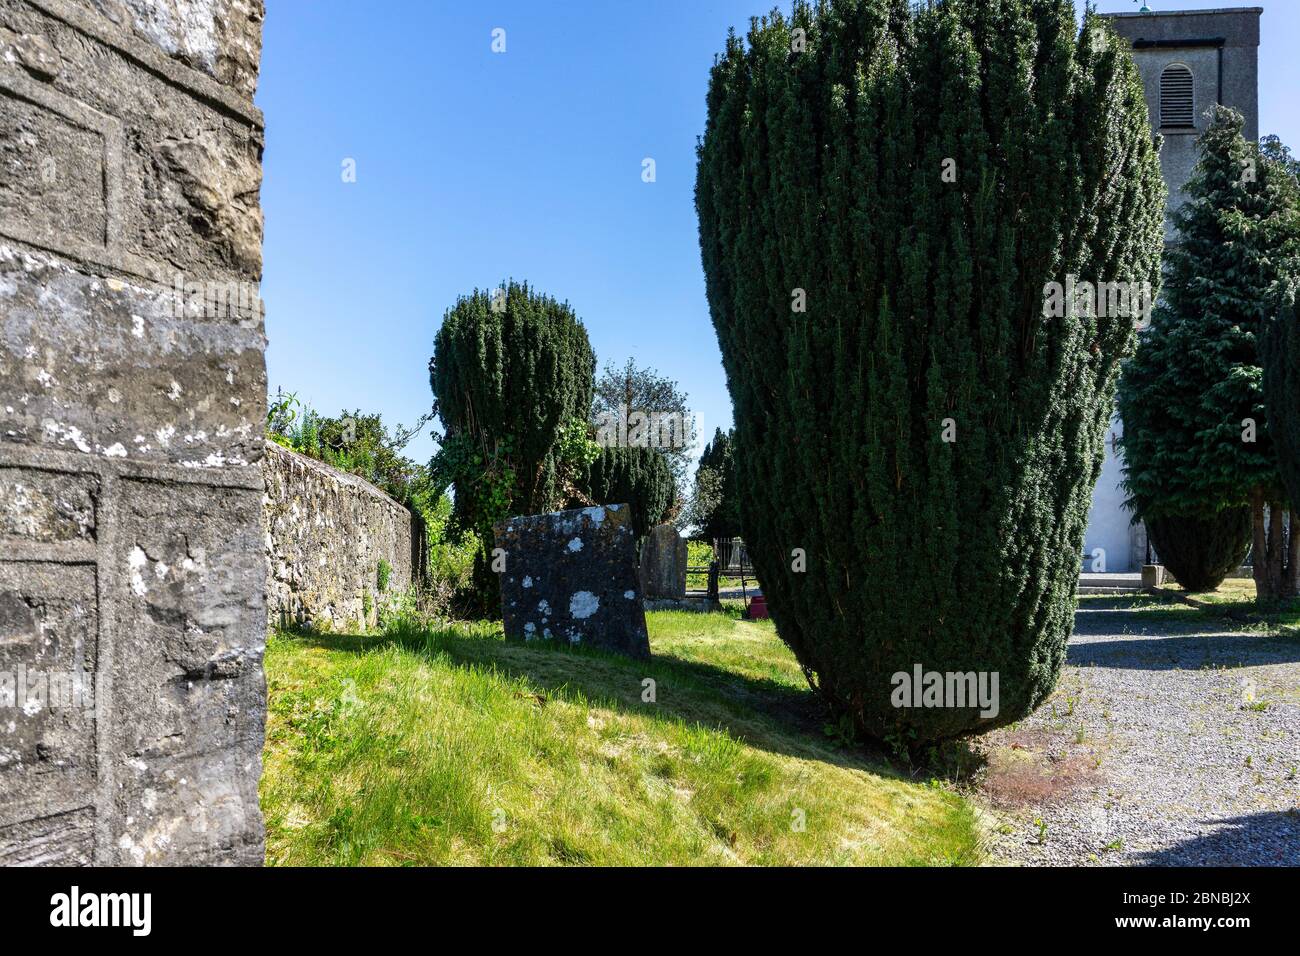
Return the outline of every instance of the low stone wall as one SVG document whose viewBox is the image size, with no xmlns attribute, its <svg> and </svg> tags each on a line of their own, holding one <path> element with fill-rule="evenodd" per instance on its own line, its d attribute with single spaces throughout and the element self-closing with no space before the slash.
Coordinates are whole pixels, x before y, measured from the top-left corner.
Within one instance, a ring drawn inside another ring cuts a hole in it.
<svg viewBox="0 0 1300 956">
<path fill-rule="evenodd" d="M 265 480 L 265 544 L 269 566 L 267 596 L 270 623 L 328 625 L 335 630 L 376 623 L 380 600 L 405 590 L 424 573 L 425 533 L 420 517 L 367 482 L 267 440 L 263 469 Z M 379 563 L 383 559 L 392 567 L 385 589 L 380 592 Z"/>
</svg>

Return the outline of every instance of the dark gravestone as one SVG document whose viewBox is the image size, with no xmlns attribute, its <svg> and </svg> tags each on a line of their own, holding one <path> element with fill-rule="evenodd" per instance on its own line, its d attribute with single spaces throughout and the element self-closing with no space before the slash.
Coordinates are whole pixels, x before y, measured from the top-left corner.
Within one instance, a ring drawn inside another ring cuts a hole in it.
<svg viewBox="0 0 1300 956">
<path fill-rule="evenodd" d="M 643 595 L 647 599 L 663 599 L 680 600 L 685 597 L 687 569 L 687 542 L 671 524 L 661 524 L 651 529 L 641 548 L 640 576 Z"/>
<path fill-rule="evenodd" d="M 504 551 L 504 569 L 499 573 L 505 634 L 510 639 L 560 641 L 617 652 L 631 657 L 649 659 L 650 650 L 638 579 L 636 544 L 628 505 L 610 505 L 506 519 L 494 526 L 496 547 Z"/>
</svg>

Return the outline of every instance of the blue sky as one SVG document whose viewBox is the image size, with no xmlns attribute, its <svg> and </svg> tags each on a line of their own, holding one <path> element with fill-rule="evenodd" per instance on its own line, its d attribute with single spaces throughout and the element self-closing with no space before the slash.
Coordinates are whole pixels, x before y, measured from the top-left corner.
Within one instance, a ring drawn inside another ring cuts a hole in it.
<svg viewBox="0 0 1300 956">
<path fill-rule="evenodd" d="M 267 117 L 267 142 L 262 200 L 266 218 L 263 295 L 267 308 L 269 378 L 328 414 L 345 407 L 382 412 L 386 421 L 410 423 L 431 406 L 426 366 L 443 312 L 463 293 L 514 276 L 571 303 L 584 321 L 601 365 L 631 357 L 678 380 L 690 396 L 703 440 L 730 424 L 731 408 L 704 294 L 693 202 L 695 142 L 703 127 L 708 70 L 731 25 L 742 33 L 750 17 L 774 5 L 760 0 L 449 2 L 442 0 L 269 0 L 258 102 Z M 1264 6 L 1261 64 L 1261 134 L 1276 133 L 1300 152 L 1300 108 L 1290 57 L 1300 41 L 1300 4 L 1292 0 L 1182 2 L 1154 0 L 1156 10 Z M 426 461 L 433 449 L 427 430 L 407 448 L 410 456 Z M 1101 11 L 1136 10 L 1129 0 L 1101 0 Z M 506 53 L 492 53 L 492 30 L 505 29 Z M 642 160 L 655 159 L 656 183 L 642 182 Z M 343 162 L 355 160 L 356 182 L 343 183 Z"/>
</svg>

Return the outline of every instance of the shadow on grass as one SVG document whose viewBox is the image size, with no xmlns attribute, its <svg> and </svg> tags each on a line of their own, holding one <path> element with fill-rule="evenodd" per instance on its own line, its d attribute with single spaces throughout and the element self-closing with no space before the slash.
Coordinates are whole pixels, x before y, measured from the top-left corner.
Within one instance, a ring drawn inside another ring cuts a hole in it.
<svg viewBox="0 0 1300 956">
<path fill-rule="evenodd" d="M 827 731 L 833 720 L 824 702 L 809 689 L 661 652 L 645 664 L 584 647 L 504 641 L 498 625 L 488 624 L 481 634 L 468 636 L 450 627 L 382 635 L 296 633 L 288 639 L 334 651 L 361 653 L 392 645 L 448 661 L 456 666 L 488 669 L 525 682 L 537 692 L 558 699 L 599 704 L 630 713 L 723 729 L 739 740 L 768 751 L 904 779 L 935 777 L 959 784 L 967 782 L 985 766 L 980 737 L 961 738 L 901 756 L 879 745 Z M 1300 641 L 1274 634 L 1216 632 L 1201 613 L 1176 601 L 1145 595 L 1082 599 L 1074 628 L 1078 637 L 1118 635 L 1122 640 L 1072 641 L 1067 652 L 1070 665 L 1146 670 L 1220 668 L 1300 662 Z M 655 702 L 643 701 L 646 678 L 654 680 Z"/>
<path fill-rule="evenodd" d="M 720 729 L 750 746 L 796 758 L 815 760 L 898 779 L 915 779 L 915 774 L 900 770 L 881 748 L 839 742 L 826 732 L 830 712 L 814 691 L 668 654 L 658 654 L 649 662 L 638 662 L 594 649 L 503 640 L 497 624 L 494 635 L 466 636 L 449 627 L 422 631 L 373 635 L 281 631 L 285 640 L 333 651 L 359 654 L 395 646 L 461 667 L 484 669 L 524 681 L 538 694 L 572 703 L 596 704 L 643 717 L 655 717 Z M 654 702 L 643 701 L 647 678 L 654 681 Z"/>
</svg>

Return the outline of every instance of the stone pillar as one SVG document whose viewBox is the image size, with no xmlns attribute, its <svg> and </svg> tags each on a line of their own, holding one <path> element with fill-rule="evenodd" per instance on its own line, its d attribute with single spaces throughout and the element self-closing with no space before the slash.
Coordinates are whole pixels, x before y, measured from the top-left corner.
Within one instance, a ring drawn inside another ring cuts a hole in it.
<svg viewBox="0 0 1300 956">
<path fill-rule="evenodd" d="M 687 542 L 671 524 L 662 524 L 652 528 L 641 547 L 640 576 L 643 596 L 647 599 L 665 599 L 680 600 L 685 598 L 687 571 Z"/>
<path fill-rule="evenodd" d="M 263 320 L 260 302 L 262 114 L 252 105 L 260 56 L 262 0 L 0 0 L 0 864 L 258 864 L 265 843 L 257 796 L 265 717 L 264 649 L 266 626 L 261 461 L 266 397 Z"/>
</svg>

